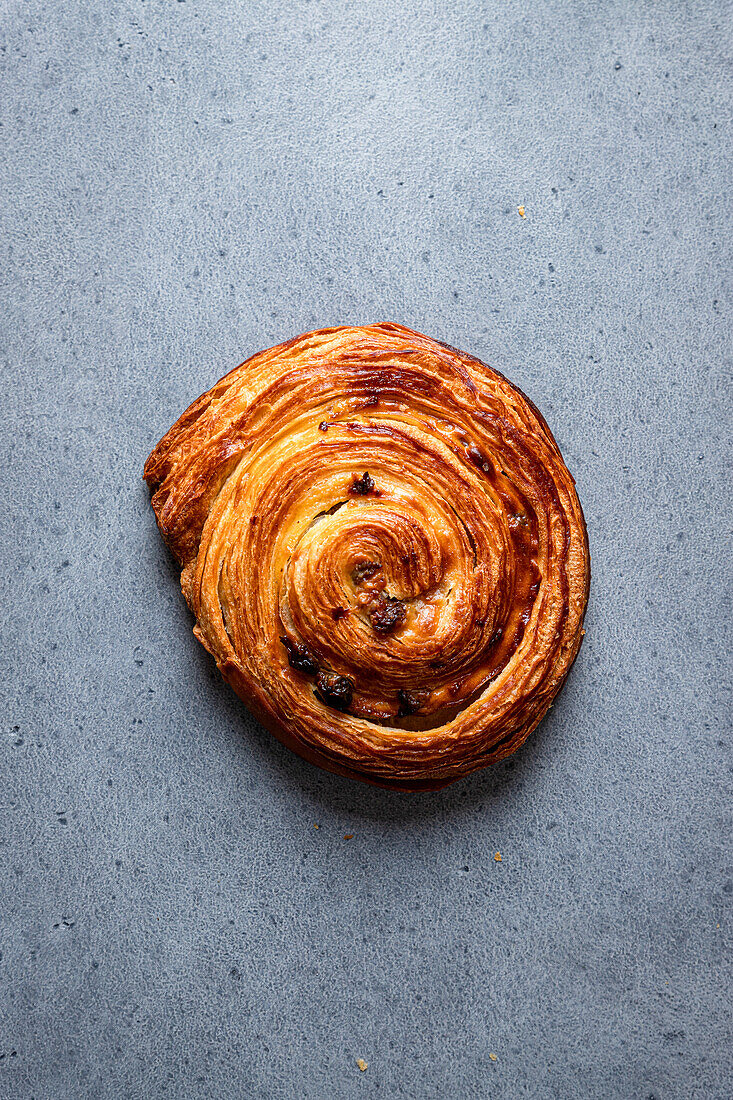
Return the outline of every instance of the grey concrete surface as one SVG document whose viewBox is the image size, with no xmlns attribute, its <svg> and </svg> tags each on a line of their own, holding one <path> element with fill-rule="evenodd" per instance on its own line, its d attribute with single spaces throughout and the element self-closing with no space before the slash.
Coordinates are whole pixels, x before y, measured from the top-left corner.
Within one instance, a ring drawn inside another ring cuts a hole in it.
<svg viewBox="0 0 733 1100">
<path fill-rule="evenodd" d="M 730 1055 L 729 687 L 730 475 L 730 9 L 716 3 L 455 1 L 82 0 L 0 3 L 2 280 L 2 724 L 0 740 L 0 1096 L 6 1100 L 88 1098 L 557 1098 L 723 1100 L 733 1095 Z M 175 573 L 158 536 L 140 475 L 147 452 L 188 403 L 246 355 L 314 326 L 381 320 L 402 322 L 484 357 L 519 383 L 548 417 L 576 477 L 589 525 L 594 573 L 586 643 L 566 690 L 537 735 L 512 761 L 434 795 L 391 795 L 321 773 L 288 754 L 249 718 L 194 639 Z"/>
</svg>

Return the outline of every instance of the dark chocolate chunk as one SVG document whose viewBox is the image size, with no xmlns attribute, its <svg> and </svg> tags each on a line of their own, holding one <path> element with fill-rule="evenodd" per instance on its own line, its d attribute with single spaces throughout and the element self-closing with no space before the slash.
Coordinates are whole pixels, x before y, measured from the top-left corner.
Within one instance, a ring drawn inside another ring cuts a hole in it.
<svg viewBox="0 0 733 1100">
<path fill-rule="evenodd" d="M 331 613 L 332 617 L 335 621 L 338 621 L 345 617 L 348 613 L 348 609 L 340 606 L 332 609 Z"/>
<path fill-rule="evenodd" d="M 359 478 L 355 477 L 349 491 L 354 494 L 363 495 L 365 496 L 374 491 L 375 483 L 367 471 Z"/>
<path fill-rule="evenodd" d="M 294 643 L 289 639 L 285 637 L 280 639 L 287 652 L 289 665 L 294 669 L 307 675 L 315 675 L 318 671 L 319 666 L 316 657 L 310 652 L 306 646 L 301 643 Z"/>
<path fill-rule="evenodd" d="M 318 426 L 320 431 L 324 433 L 328 431 L 329 424 L 327 421 L 323 421 Z"/>
<path fill-rule="evenodd" d="M 369 616 L 373 629 L 379 634 L 389 634 L 404 623 L 406 615 L 406 608 L 404 603 L 395 597 L 381 595 L 379 600 L 369 609 Z"/>
<path fill-rule="evenodd" d="M 398 693 L 399 708 L 397 714 L 398 717 L 404 717 L 414 714 L 419 711 L 424 701 L 425 693 L 421 693 L 422 697 L 410 692 L 400 689 Z"/>
<path fill-rule="evenodd" d="M 318 675 L 316 696 L 325 704 L 340 711 L 346 711 L 352 702 L 353 692 L 353 683 L 350 679 L 331 672 L 321 671 Z"/>
<path fill-rule="evenodd" d="M 355 585 L 359 585 L 373 576 L 381 569 L 381 564 L 369 561 L 365 561 L 357 564 L 352 573 L 352 580 Z"/>
</svg>

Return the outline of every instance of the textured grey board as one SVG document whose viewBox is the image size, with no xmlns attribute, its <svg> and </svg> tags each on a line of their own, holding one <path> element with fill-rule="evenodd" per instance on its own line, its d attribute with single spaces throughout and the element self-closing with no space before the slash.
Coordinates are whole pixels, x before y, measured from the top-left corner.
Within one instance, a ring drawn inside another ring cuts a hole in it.
<svg viewBox="0 0 733 1100">
<path fill-rule="evenodd" d="M 729 1054 L 728 665 L 730 330 L 730 11 L 713 2 L 610 3 L 441 0 L 410 2 L 3 1 L 0 5 L 2 208 L 2 714 L 0 804 L 0 1097 L 4 1098 L 468 1098 L 722 1100 L 733 1094 Z M 187 403 L 248 354 L 317 325 L 391 319 L 480 355 L 510 376 L 546 413 L 575 475 L 588 520 L 594 571 L 586 643 L 565 691 L 532 741 L 510 762 L 433 795 L 396 796 L 323 774 L 288 754 L 248 717 L 199 646 L 141 484 L 143 458 Z"/>
</svg>

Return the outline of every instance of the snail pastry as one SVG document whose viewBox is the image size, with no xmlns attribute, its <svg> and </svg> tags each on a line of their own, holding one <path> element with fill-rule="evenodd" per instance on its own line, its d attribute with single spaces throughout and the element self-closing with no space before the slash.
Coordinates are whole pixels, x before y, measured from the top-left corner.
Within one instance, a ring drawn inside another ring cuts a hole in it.
<svg viewBox="0 0 733 1100">
<path fill-rule="evenodd" d="M 272 734 L 307 760 L 335 773 L 402 790 L 436 789 L 513 753 L 536 727 L 563 683 L 580 646 L 589 582 L 589 557 L 585 523 L 572 478 L 544 419 L 531 402 L 501 375 L 471 356 L 394 323 L 313 331 L 251 357 L 191 405 L 149 456 L 144 471 L 161 534 L 182 567 L 181 588 L 196 619 L 195 634 L 214 657 L 223 676 Z"/>
</svg>

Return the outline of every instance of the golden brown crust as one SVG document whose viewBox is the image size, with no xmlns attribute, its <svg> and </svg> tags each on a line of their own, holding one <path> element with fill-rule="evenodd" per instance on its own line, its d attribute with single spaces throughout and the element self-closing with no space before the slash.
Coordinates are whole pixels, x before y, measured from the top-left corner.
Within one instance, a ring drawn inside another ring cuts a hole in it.
<svg viewBox="0 0 733 1100">
<path fill-rule="evenodd" d="M 585 523 L 573 482 L 547 425 L 532 403 L 504 377 L 469 355 L 393 323 L 311 332 L 253 356 L 191 405 L 149 456 L 144 471 L 161 534 L 182 566 L 182 590 L 197 620 L 195 635 L 213 655 L 224 677 L 271 732 L 301 756 L 331 771 L 401 790 L 435 789 L 516 751 L 545 714 L 578 652 L 589 583 L 589 557 Z"/>
</svg>

